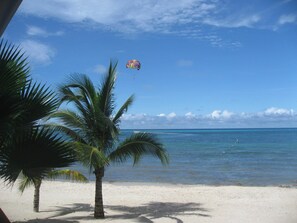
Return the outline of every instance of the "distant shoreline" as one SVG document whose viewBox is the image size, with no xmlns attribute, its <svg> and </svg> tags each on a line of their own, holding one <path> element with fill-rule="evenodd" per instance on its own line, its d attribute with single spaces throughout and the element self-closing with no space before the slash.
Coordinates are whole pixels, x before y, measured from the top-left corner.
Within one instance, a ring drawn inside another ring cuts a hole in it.
<svg viewBox="0 0 297 223">
<path fill-rule="evenodd" d="M 244 127 L 240 128 L 123 128 L 120 130 L 126 130 L 130 131 L 136 130 L 134 131 L 141 130 L 246 130 L 244 129 L 248 130 L 259 129 L 259 130 L 272 129 L 297 129 L 297 127 Z"/>
<path fill-rule="evenodd" d="M 131 181 L 105 181 L 103 177 L 103 183 L 108 184 L 128 186 L 144 186 L 142 185 L 149 186 L 169 186 L 194 187 L 234 187 L 232 186 L 239 187 L 261 187 L 265 188 L 270 187 L 279 188 L 277 187 L 284 188 L 296 188 L 297 190 L 297 183 L 291 184 L 268 185 L 254 185 L 234 184 L 191 184 L 183 183 L 163 182 L 159 182 Z M 67 182 L 70 180 L 58 179 L 56 180 L 45 180 L 48 181 Z M 89 183 L 93 183 L 96 181 L 92 180 L 89 180 Z M 69 182 L 71 183 L 77 183 L 75 182 Z"/>
</svg>

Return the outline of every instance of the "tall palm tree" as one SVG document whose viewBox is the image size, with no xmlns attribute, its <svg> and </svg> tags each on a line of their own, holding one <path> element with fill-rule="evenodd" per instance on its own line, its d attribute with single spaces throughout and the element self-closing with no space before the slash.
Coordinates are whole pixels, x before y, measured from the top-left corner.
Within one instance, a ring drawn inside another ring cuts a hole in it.
<svg viewBox="0 0 297 223">
<path fill-rule="evenodd" d="M 72 148 L 59 136 L 53 131 L 45 128 L 40 124 L 40 120 L 58 109 L 59 101 L 54 92 L 44 85 L 32 81 L 29 74 L 29 68 L 26 57 L 25 58 L 20 49 L 1 40 L 0 43 L 0 136 L 0 176 L 5 182 L 13 184 L 21 174 L 25 176 L 32 181 L 38 181 L 44 177 L 55 168 L 66 167 L 76 161 Z"/>
<path fill-rule="evenodd" d="M 41 179 L 36 179 L 32 180 L 27 177 L 27 176 L 22 175 L 18 178 L 20 178 L 19 190 L 23 193 L 26 188 L 32 185 L 34 186 L 34 194 L 33 205 L 33 209 L 35 212 L 39 212 L 40 191 L 40 189 L 42 182 L 43 178 Z M 78 182 L 88 182 L 87 178 L 81 173 L 78 171 L 67 169 L 53 169 L 52 171 L 48 172 L 48 173 L 45 177 L 45 179 L 51 179 L 62 178 L 62 177 L 68 180 L 70 180 Z"/>
<path fill-rule="evenodd" d="M 116 71 L 117 63 L 113 64 L 111 61 L 108 71 L 101 84 L 100 88 L 96 89 L 90 79 L 85 75 L 75 75 L 71 76 L 68 82 L 60 87 L 61 98 L 62 102 L 70 103 L 74 105 L 75 110 L 61 109 L 50 116 L 53 118 L 58 118 L 61 124 L 53 124 L 57 130 L 63 132 L 73 140 L 73 145 L 77 153 L 77 157 L 81 162 L 92 170 L 96 178 L 95 187 L 95 203 L 94 218 L 104 218 L 104 214 L 102 190 L 102 179 L 104 175 L 105 169 L 111 162 L 117 162 L 121 163 L 131 158 L 135 164 L 139 162 L 142 156 L 147 154 L 155 156 L 164 164 L 168 164 L 168 157 L 166 151 L 163 146 L 153 135 L 146 133 L 142 133 L 134 134 L 122 142 L 119 142 L 119 137 L 120 130 L 119 126 L 121 117 L 128 109 L 133 101 L 133 96 L 129 97 L 116 113 L 115 109 L 114 86 L 116 78 Z"/>
</svg>

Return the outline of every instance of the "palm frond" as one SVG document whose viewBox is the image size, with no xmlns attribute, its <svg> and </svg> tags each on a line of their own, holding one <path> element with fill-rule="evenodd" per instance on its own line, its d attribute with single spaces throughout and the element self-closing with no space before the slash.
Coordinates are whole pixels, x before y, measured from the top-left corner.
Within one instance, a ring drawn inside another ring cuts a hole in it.
<svg viewBox="0 0 297 223">
<path fill-rule="evenodd" d="M 99 105 L 100 103 L 100 108 L 107 117 L 109 117 L 112 115 L 114 108 L 114 95 L 113 93 L 114 85 L 116 77 L 116 73 L 117 61 L 114 65 L 111 61 L 109 67 L 109 68 L 107 73 L 103 80 L 102 85 L 100 89 L 100 95 L 99 93 L 100 98 Z"/>
<path fill-rule="evenodd" d="M 48 172 L 54 168 L 67 167 L 76 161 L 74 153 L 70 146 L 58 137 L 53 131 L 37 128 L 33 128 L 28 131 L 17 134 L 14 139 L 1 148 L 0 159 L 0 178 L 3 178 L 5 182 L 11 183 L 15 181 L 21 172 L 25 176 L 32 180 L 41 179 L 46 176 Z"/>
<path fill-rule="evenodd" d="M 87 75 L 83 74 L 74 74 L 69 77 L 69 81 L 65 84 L 60 86 L 60 91 L 62 94 L 61 99 L 62 97 L 62 101 L 71 102 L 73 102 L 83 115 L 86 116 L 85 111 L 91 112 L 94 106 L 94 101 L 96 98 L 96 90 L 92 82 Z"/>
<path fill-rule="evenodd" d="M 74 105 L 78 110 L 81 114 L 82 117 L 87 117 L 87 107 L 83 105 L 82 101 L 82 97 L 84 96 L 76 94 L 70 87 L 66 86 L 61 86 L 59 89 L 59 91 L 61 95 L 61 103 L 65 102 L 68 103 L 73 103 Z"/>
<path fill-rule="evenodd" d="M 151 155 L 156 157 L 160 160 L 163 165 L 167 165 L 169 163 L 169 159 L 166 151 L 163 147 L 163 146 L 154 136 L 154 135 L 147 133 L 136 133 L 138 134 L 134 134 L 125 140 L 109 155 L 109 159 L 113 162 L 121 162 L 119 163 L 125 162 L 128 158 L 132 158 L 134 162 L 134 165 L 138 163 L 140 159 L 143 155 Z"/>
<path fill-rule="evenodd" d="M 95 147 L 81 143 L 77 142 L 72 143 L 72 144 L 76 152 L 78 158 L 81 163 L 86 166 L 90 168 L 90 173 L 92 170 L 93 169 L 103 167 L 109 164 L 109 159 L 105 156 L 104 152 Z"/>
<path fill-rule="evenodd" d="M 61 177 L 62 177 L 68 180 L 80 182 L 84 182 L 84 183 L 88 182 L 88 180 L 83 174 L 78 171 L 67 169 L 61 169 L 59 170 L 53 170 L 48 173 L 46 178 L 51 179 L 55 179 Z"/>
<path fill-rule="evenodd" d="M 72 83 L 72 85 L 62 86 L 60 87 L 60 91 L 62 95 L 62 101 L 70 103 L 73 103 L 79 113 L 75 116 L 79 117 L 80 121 L 85 126 L 75 126 L 78 128 L 91 130 L 96 129 L 96 130 L 102 128 L 102 120 L 99 118 L 104 117 L 100 114 L 98 115 L 99 112 L 95 110 L 95 106 L 94 102 L 96 99 L 96 95 L 95 93 L 95 98 L 91 99 L 87 96 L 90 94 L 94 95 L 94 93 L 83 92 L 79 92 L 76 94 L 70 86 L 74 86 L 78 85 L 76 83 Z M 87 90 L 88 89 L 81 86 L 81 91 Z M 68 120 L 65 120 L 65 124 L 71 124 L 72 121 L 68 123 Z"/>
<path fill-rule="evenodd" d="M 29 68 L 28 64 L 27 59 L 18 47 L 13 46 L 12 44 L 8 44 L 8 42 L 4 42 L 4 40 L 1 40 L 0 43 L 0 92 L 14 92 L 17 94 L 19 93 L 21 88 L 26 84 L 26 80 L 28 76 L 29 72 Z"/>
<path fill-rule="evenodd" d="M 116 125 L 118 125 L 120 121 L 120 119 L 125 112 L 127 112 L 128 109 L 132 104 L 134 100 L 134 95 L 133 95 L 129 97 L 119 110 L 116 114 L 113 119 L 113 123 Z"/>
<path fill-rule="evenodd" d="M 27 59 L 21 51 L 16 47 L 1 40 L 0 43 L 0 115 L 0 148 L 4 141 L 5 140 L 10 139 L 13 133 L 18 126 L 21 126 L 22 122 L 17 118 L 22 117 L 21 112 L 23 107 L 23 103 L 20 97 L 20 93 L 23 87 L 26 86 L 29 72 L 29 68 L 26 59 Z"/>
<path fill-rule="evenodd" d="M 66 124 L 67 124 L 68 127 L 73 128 L 79 129 L 80 128 L 85 128 L 85 124 L 84 121 L 81 116 L 80 116 L 75 112 L 68 110 L 60 110 L 55 112 L 50 115 L 49 114 L 49 118 L 58 118 Z"/>
<path fill-rule="evenodd" d="M 35 83 L 32 83 L 32 81 L 29 81 L 28 85 L 27 85 L 22 89 L 21 96 L 21 100 L 23 101 L 24 105 L 23 116 L 26 117 L 25 121 L 29 122 L 33 122 L 47 116 L 53 112 L 58 108 L 59 102 L 54 92 L 44 85 L 39 84 Z"/>
<path fill-rule="evenodd" d="M 85 75 L 78 75 L 78 74 L 70 76 L 68 83 L 60 86 L 61 97 L 64 102 L 73 102 L 75 106 L 79 113 L 78 115 L 74 115 L 74 111 L 71 115 L 73 117 L 66 117 L 68 118 L 77 117 L 83 125 L 77 126 L 73 125 L 73 120 L 68 120 L 64 117 L 61 116 L 60 111 L 51 116 L 56 117 L 63 121 L 66 126 L 73 128 L 80 129 L 81 131 L 86 133 L 85 138 L 91 145 L 96 146 L 100 144 L 99 142 L 106 133 L 107 132 L 111 131 L 113 136 L 116 136 L 118 133 L 116 126 L 111 121 L 109 116 L 106 116 L 104 112 L 100 106 L 100 94 L 96 90 L 90 79 Z"/>
<path fill-rule="evenodd" d="M 75 75 L 71 75 L 69 79 L 69 83 L 65 85 L 67 86 L 65 87 L 72 88 L 76 88 L 80 89 L 80 95 L 85 95 L 85 98 L 89 99 L 86 101 L 85 102 L 89 104 L 91 108 L 91 104 L 92 104 L 94 99 L 96 96 L 96 90 L 92 82 L 88 76 L 84 74 L 73 74 Z"/>
<path fill-rule="evenodd" d="M 22 174 L 20 174 L 21 176 L 19 178 L 20 180 L 18 189 L 21 191 L 22 194 L 24 191 L 24 190 L 32 185 L 34 185 L 34 183 L 31 179 L 27 177 Z"/>
<path fill-rule="evenodd" d="M 53 123 L 46 123 L 48 124 L 44 124 L 43 127 L 48 128 L 61 134 L 67 136 L 71 139 L 75 141 L 80 141 L 78 142 L 86 143 L 86 142 L 83 135 L 81 134 L 79 130 L 73 129 L 61 124 Z"/>
</svg>

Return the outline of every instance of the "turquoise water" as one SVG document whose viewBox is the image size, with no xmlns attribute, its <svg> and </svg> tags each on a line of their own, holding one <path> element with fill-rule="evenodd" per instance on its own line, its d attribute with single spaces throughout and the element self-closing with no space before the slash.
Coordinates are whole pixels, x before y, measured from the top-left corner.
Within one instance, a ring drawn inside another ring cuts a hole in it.
<svg viewBox="0 0 297 223">
<path fill-rule="evenodd" d="M 205 184 L 210 185 L 247 185 L 251 186 L 282 185 L 297 185 L 297 129 L 209 129 L 199 130 L 179 129 L 177 130 L 137 130 L 156 134 L 157 136 L 165 146 L 170 156 L 170 163 L 168 167 L 163 167 L 158 160 L 151 157 L 147 157 L 142 159 L 139 165 L 132 167 L 131 162 L 119 165 L 114 165 L 107 167 L 104 181 L 146 182 L 157 183 Z M 123 130 L 121 138 L 128 136 L 136 130 Z M 90 174 L 90 179 L 93 180 L 94 176 Z M 87 175 L 89 170 L 83 170 Z"/>
</svg>

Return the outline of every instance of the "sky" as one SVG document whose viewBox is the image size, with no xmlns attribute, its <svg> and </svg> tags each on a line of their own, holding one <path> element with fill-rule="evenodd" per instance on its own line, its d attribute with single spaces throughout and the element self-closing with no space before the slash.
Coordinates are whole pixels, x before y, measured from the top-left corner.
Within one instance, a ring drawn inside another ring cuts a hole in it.
<svg viewBox="0 0 297 223">
<path fill-rule="evenodd" d="M 75 73 L 88 74 L 96 86 L 100 86 L 101 81 L 111 60 L 118 62 L 115 92 L 117 109 L 130 95 L 135 94 L 134 104 L 122 118 L 121 128 L 238 128 L 297 127 L 297 0 L 141 0 L 100 0 L 24 0 L 4 33 L 3 38 L 21 47 L 27 56 L 30 63 L 32 77 L 55 88 L 66 81 L 68 76 Z M 142 66 L 140 70 L 126 69 L 125 64 L 129 59 L 138 59 Z"/>
</svg>

